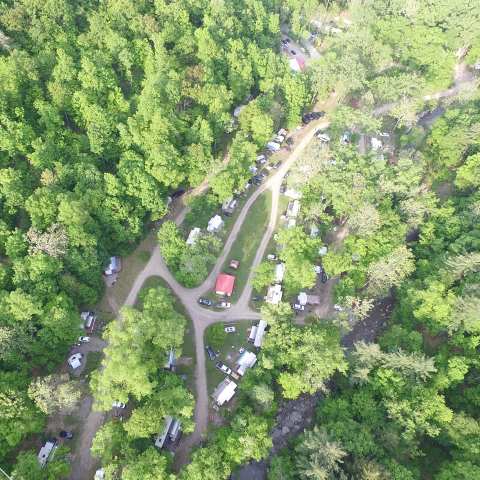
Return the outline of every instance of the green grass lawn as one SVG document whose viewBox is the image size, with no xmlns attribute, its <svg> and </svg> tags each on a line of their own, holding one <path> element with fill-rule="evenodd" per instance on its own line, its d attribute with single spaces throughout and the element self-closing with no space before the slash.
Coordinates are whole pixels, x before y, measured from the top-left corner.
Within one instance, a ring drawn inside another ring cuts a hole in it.
<svg viewBox="0 0 480 480">
<path fill-rule="evenodd" d="M 227 375 L 215 367 L 215 364 L 220 361 L 233 369 L 235 361 L 239 355 L 238 351 L 242 347 L 251 351 L 252 351 L 253 346 L 247 342 L 248 335 L 247 331 L 251 326 L 253 322 L 248 320 L 244 320 L 236 322 L 225 324 L 227 326 L 236 326 L 236 332 L 227 334 L 223 345 L 218 350 L 220 353 L 218 357 L 214 360 L 210 360 L 206 352 L 206 367 L 208 394 L 210 395 L 216 387 Z M 241 380 L 233 380 L 238 384 Z M 205 340 L 208 333 L 205 331 Z"/>
<path fill-rule="evenodd" d="M 142 289 L 155 288 L 160 286 L 169 290 L 174 302 L 175 310 L 186 318 L 187 322 L 185 330 L 183 347 L 182 350 L 182 355 L 179 360 L 179 364 L 176 369 L 177 374 L 186 376 L 186 383 L 194 395 L 196 391 L 194 382 L 196 353 L 195 349 L 193 324 L 183 304 L 170 288 L 166 282 L 160 277 L 156 276 L 148 277 L 142 286 Z M 134 306 L 140 307 L 139 298 Z"/>
<path fill-rule="evenodd" d="M 147 235 L 140 243 L 136 249 L 129 255 L 122 258 L 122 269 L 114 286 L 108 287 L 117 305 L 122 306 L 124 303 L 137 276 L 143 269 L 147 263 L 153 250 L 157 243 L 156 236 L 156 230 L 152 230 Z M 101 311 L 109 311 L 110 308 L 106 299 L 106 295 L 104 295 L 97 309 Z"/>
<path fill-rule="evenodd" d="M 285 196 L 282 193 L 279 197 L 279 201 L 278 214 L 276 226 L 276 230 L 278 230 L 280 223 L 280 219 L 281 215 L 285 212 L 290 199 Z M 268 254 L 279 254 L 276 250 L 276 243 L 274 239 L 275 231 L 271 237 L 267 247 L 264 253 L 263 261 L 265 261 Z M 260 301 L 255 302 L 250 299 L 250 307 L 254 310 L 259 311 L 264 302 Z M 253 290 L 252 297 L 257 296 L 265 296 L 267 288 L 264 291 L 260 292 Z"/>
<path fill-rule="evenodd" d="M 250 208 L 242 227 L 237 237 L 223 266 L 223 271 L 233 274 L 236 278 L 234 291 L 231 298 L 232 303 L 238 300 L 242 292 L 251 269 L 251 265 L 268 224 L 271 207 L 271 193 L 268 191 L 259 197 Z M 238 270 L 233 270 L 229 268 L 230 259 L 235 259 L 241 261 Z"/>
</svg>

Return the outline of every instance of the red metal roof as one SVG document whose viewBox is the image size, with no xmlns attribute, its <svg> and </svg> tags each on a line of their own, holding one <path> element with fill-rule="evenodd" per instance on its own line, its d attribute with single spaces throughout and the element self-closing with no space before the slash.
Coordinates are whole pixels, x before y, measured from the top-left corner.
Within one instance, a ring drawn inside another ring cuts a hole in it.
<svg viewBox="0 0 480 480">
<path fill-rule="evenodd" d="M 215 288 L 216 294 L 231 296 L 232 292 L 233 292 L 235 280 L 235 276 L 223 273 L 218 275 L 216 282 Z"/>
</svg>

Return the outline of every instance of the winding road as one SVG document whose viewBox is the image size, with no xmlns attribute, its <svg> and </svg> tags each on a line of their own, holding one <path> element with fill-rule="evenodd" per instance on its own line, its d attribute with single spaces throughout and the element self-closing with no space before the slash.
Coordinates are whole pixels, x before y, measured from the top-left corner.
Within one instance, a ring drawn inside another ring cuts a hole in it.
<svg viewBox="0 0 480 480">
<path fill-rule="evenodd" d="M 133 306 L 144 283 L 150 276 L 158 276 L 164 279 L 183 304 L 193 323 L 196 354 L 196 367 L 195 376 L 196 388 L 195 431 L 190 435 L 183 438 L 176 452 L 175 465 L 177 470 L 187 462 L 192 447 L 200 443 L 206 434 L 208 422 L 208 396 L 205 364 L 204 333 L 207 327 L 218 322 L 234 322 L 240 320 L 260 320 L 260 314 L 250 309 L 249 304 L 252 292 L 252 281 L 255 269 L 261 262 L 276 226 L 278 216 L 279 194 L 283 177 L 299 157 L 312 139 L 317 128 L 325 128 L 329 126 L 329 121 L 321 120 L 312 123 L 298 132 L 294 132 L 293 137 L 298 142 L 291 153 L 280 168 L 261 186 L 254 191 L 243 207 L 225 243 L 221 254 L 206 280 L 199 286 L 192 289 L 186 288 L 179 284 L 170 272 L 163 259 L 158 244 L 154 249 L 148 262 L 136 278 L 126 299 L 124 305 Z M 217 312 L 203 308 L 197 302 L 198 297 L 213 288 L 217 276 L 220 272 L 225 261 L 251 207 L 261 194 L 268 190 L 272 190 L 272 203 L 269 222 L 250 269 L 250 273 L 243 291 L 238 301 L 229 310 Z M 105 416 L 91 409 L 83 421 L 84 428 L 80 436 L 77 452 L 73 457 L 70 480 L 85 480 L 91 477 L 96 464 L 95 460 L 90 454 L 90 448 L 96 432 L 101 426 Z M 476 80 L 469 75 L 464 75 L 462 70 L 461 74 L 455 75 L 455 84 L 452 88 L 424 97 L 424 100 L 439 99 L 454 96 L 464 89 L 476 87 Z M 373 115 L 383 115 L 392 109 L 395 103 L 380 106 L 373 111 Z M 178 225 L 182 223 L 188 210 L 185 206 L 175 217 L 175 221 Z M 208 182 L 204 181 L 192 194 L 198 194 L 206 189 Z M 114 310 L 118 311 L 119 306 L 115 305 Z"/>
<path fill-rule="evenodd" d="M 292 137 L 298 142 L 280 168 L 252 193 L 241 210 L 224 245 L 223 250 L 206 280 L 197 288 L 187 288 L 178 283 L 169 270 L 162 256 L 158 244 L 154 249 L 148 262 L 136 278 L 124 303 L 125 306 L 133 306 L 144 283 L 149 277 L 156 276 L 162 277 L 183 304 L 193 323 L 196 360 L 195 382 L 196 386 L 195 429 L 192 434 L 182 439 L 175 456 L 175 468 L 179 468 L 187 462 L 191 448 L 201 442 L 206 435 L 208 422 L 208 396 L 205 363 L 204 334 L 207 327 L 218 322 L 233 322 L 241 320 L 260 320 L 260 314 L 248 307 L 253 290 L 252 282 L 255 269 L 261 262 L 277 223 L 280 187 L 284 176 L 299 157 L 312 139 L 317 128 L 326 128 L 330 124 L 326 120 L 313 122 L 301 130 L 293 133 Z M 216 280 L 249 212 L 250 208 L 262 193 L 268 190 L 272 191 L 272 202 L 269 222 L 251 266 L 250 272 L 241 296 L 229 310 L 218 312 L 206 309 L 200 306 L 197 301 L 200 296 L 213 288 Z M 78 450 L 73 459 L 70 480 L 83 480 L 88 479 L 95 467 L 96 461 L 90 454 L 90 448 L 96 432 L 101 426 L 105 416 L 91 409 L 83 421 L 84 428 L 80 436 Z M 180 225 L 184 219 L 189 207 L 184 207 L 174 218 L 175 224 Z M 205 190 L 201 187 L 197 193 Z"/>
</svg>

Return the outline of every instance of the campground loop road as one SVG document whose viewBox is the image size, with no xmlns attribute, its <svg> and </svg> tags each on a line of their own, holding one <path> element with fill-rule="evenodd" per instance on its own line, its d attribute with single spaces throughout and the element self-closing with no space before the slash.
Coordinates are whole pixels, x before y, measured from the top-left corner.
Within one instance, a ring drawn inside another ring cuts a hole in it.
<svg viewBox="0 0 480 480">
<path fill-rule="evenodd" d="M 301 139 L 286 160 L 277 171 L 252 193 L 243 207 L 225 243 L 222 251 L 207 279 L 199 286 L 195 288 L 186 288 L 179 284 L 169 270 L 161 254 L 159 246 L 155 247 L 149 262 L 137 277 L 124 304 L 130 306 L 134 304 L 142 286 L 147 279 L 152 276 L 159 276 L 164 279 L 183 304 L 193 323 L 196 355 L 196 367 L 195 378 L 196 388 L 195 429 L 193 433 L 183 439 L 176 452 L 175 465 L 178 468 L 186 463 L 191 447 L 199 443 L 204 437 L 207 430 L 208 420 L 208 395 L 205 362 L 204 334 L 207 327 L 218 322 L 233 322 L 241 320 L 259 320 L 262 316 L 250 308 L 249 304 L 253 289 L 252 282 L 255 269 L 261 262 L 277 223 L 280 188 L 284 176 L 312 139 L 317 128 L 324 128 L 328 126 L 328 121 L 319 121 L 311 124 L 300 133 Z M 269 222 L 251 266 L 249 275 L 240 298 L 229 310 L 217 312 L 203 308 L 197 302 L 198 298 L 213 288 L 217 277 L 230 253 L 231 248 L 237 237 L 252 205 L 267 190 L 272 190 L 272 198 Z M 187 211 L 186 207 L 174 218 L 177 225 L 181 224 Z"/>
<path fill-rule="evenodd" d="M 252 280 L 255 269 L 261 261 L 275 228 L 278 214 L 279 191 L 283 176 L 299 157 L 312 138 L 317 128 L 327 128 L 330 121 L 323 120 L 314 122 L 293 136 L 301 138 L 287 159 L 274 175 L 254 192 L 244 205 L 231 231 L 220 256 L 210 274 L 200 286 L 193 289 L 185 288 L 177 282 L 168 269 L 161 255 L 158 244 L 155 248 L 149 261 L 134 282 L 124 305 L 133 306 L 140 290 L 146 279 L 152 276 L 161 276 L 181 301 L 192 320 L 194 328 L 196 356 L 196 370 L 195 374 L 196 388 L 195 429 L 193 433 L 181 441 L 175 457 L 175 465 L 177 469 L 187 462 L 189 453 L 192 447 L 200 443 L 206 434 L 208 421 L 208 397 L 205 364 L 205 354 L 203 338 L 205 330 L 208 326 L 217 322 L 232 322 L 240 320 L 255 320 L 260 318 L 259 314 L 250 309 L 249 302 L 252 291 Z M 216 277 L 221 270 L 252 204 L 269 188 L 272 192 L 272 203 L 269 223 L 251 267 L 250 273 L 243 291 L 237 303 L 226 312 L 215 312 L 200 307 L 197 302 L 197 298 L 213 287 Z M 80 436 L 77 452 L 73 455 L 71 480 L 85 480 L 91 477 L 96 462 L 90 454 L 90 448 L 96 432 L 101 426 L 105 416 L 91 409 L 83 421 L 84 428 Z M 465 90 L 474 90 L 477 86 L 477 79 L 458 67 L 455 72 L 455 83 L 453 87 L 424 97 L 424 100 L 440 99 L 454 96 Z M 397 103 L 392 103 L 379 106 L 372 111 L 373 115 L 382 115 L 389 112 Z M 175 217 L 175 222 L 181 225 L 189 208 L 184 207 Z M 192 192 L 198 194 L 206 190 L 209 182 L 206 180 Z M 115 304 L 113 309 L 118 312 L 119 306 Z"/>
</svg>

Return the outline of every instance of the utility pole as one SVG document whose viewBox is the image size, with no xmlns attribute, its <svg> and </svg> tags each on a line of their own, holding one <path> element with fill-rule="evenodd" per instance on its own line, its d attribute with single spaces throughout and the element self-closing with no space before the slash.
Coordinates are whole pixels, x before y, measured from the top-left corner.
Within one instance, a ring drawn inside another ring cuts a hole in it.
<svg viewBox="0 0 480 480">
<path fill-rule="evenodd" d="M 0 472 L 9 480 L 13 480 L 12 477 L 10 477 L 0 466 Z"/>
</svg>

